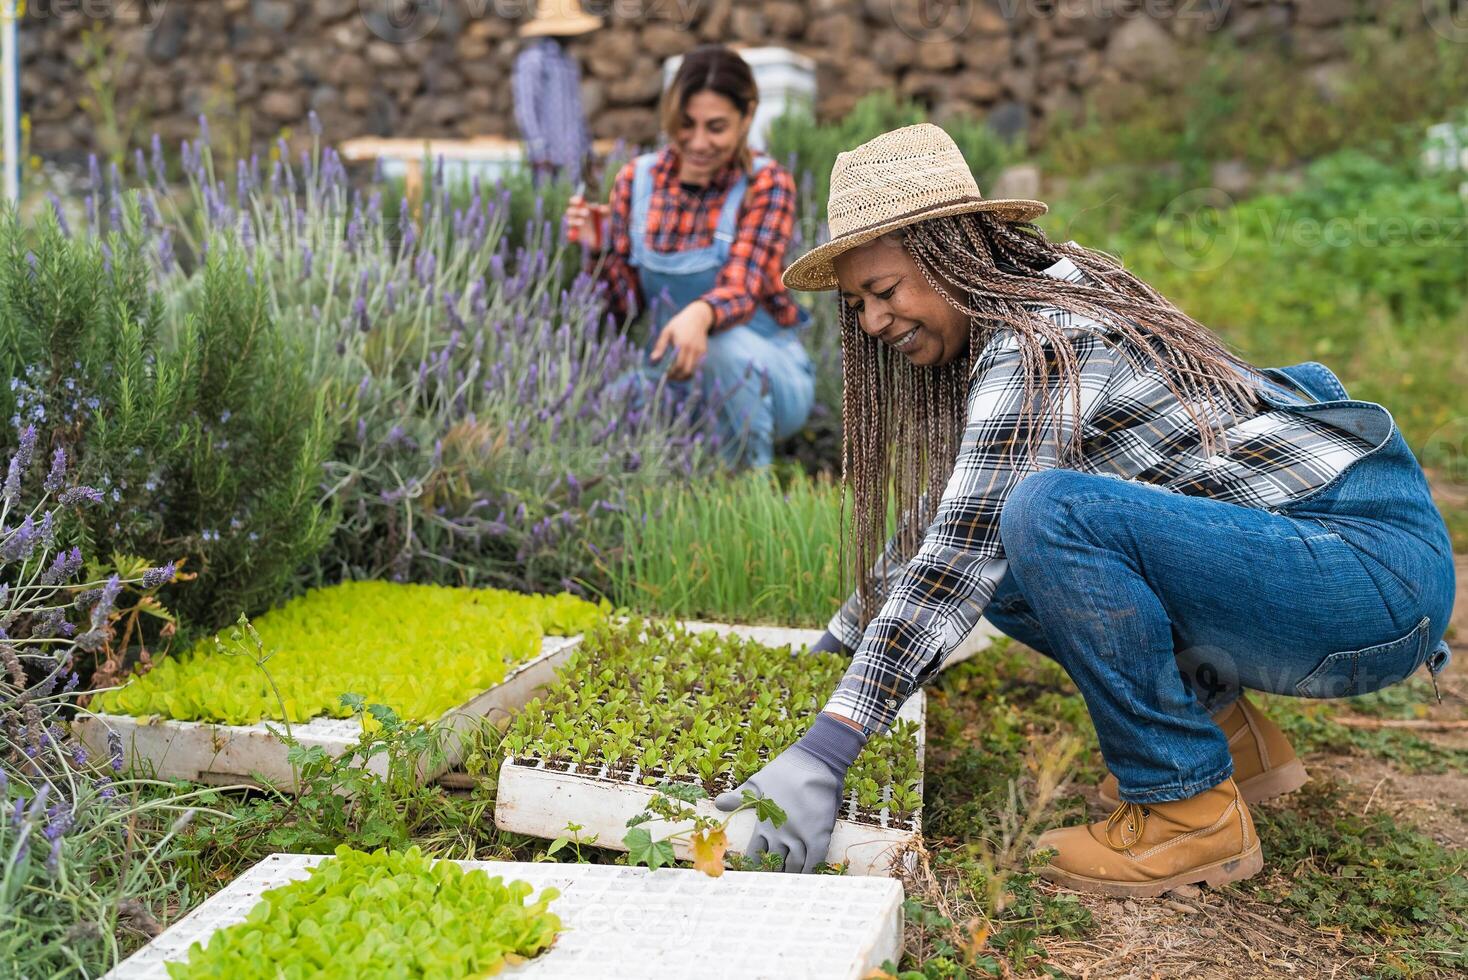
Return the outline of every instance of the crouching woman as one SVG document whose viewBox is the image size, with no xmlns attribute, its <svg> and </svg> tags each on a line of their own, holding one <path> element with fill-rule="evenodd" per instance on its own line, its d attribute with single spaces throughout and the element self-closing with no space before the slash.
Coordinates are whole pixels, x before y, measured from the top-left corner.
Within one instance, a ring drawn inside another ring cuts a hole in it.
<svg viewBox="0 0 1468 980">
<path fill-rule="evenodd" d="M 1400 682 L 1423 665 L 1440 672 L 1455 583 L 1449 539 L 1419 466 L 1383 406 L 1351 399 L 1333 374 L 1319 363 L 1262 371 L 1233 356 L 1215 336 L 1109 257 L 1071 243 L 1053 243 L 1031 223 L 1046 207 L 1034 201 L 983 199 L 957 147 L 939 128 L 923 125 L 891 132 L 839 157 L 832 174 L 829 242 L 799 259 L 783 276 L 793 289 L 839 289 L 843 321 L 845 475 L 854 500 L 854 568 L 866 570 L 881 550 L 887 507 L 919 515 L 901 552 L 912 556 L 886 589 L 868 575 L 822 645 L 850 647 L 853 663 L 808 733 L 745 784 L 782 804 L 790 817 L 780 828 L 761 824 L 750 847 L 783 855 L 787 870 L 809 870 L 825 857 L 846 771 L 868 737 L 888 726 L 907 697 L 930 677 L 981 616 L 1061 664 L 1080 690 L 1097 732 L 1115 808 L 1105 821 L 1047 831 L 1038 845 L 1056 852 L 1042 873 L 1071 887 L 1117 895 L 1151 896 L 1188 882 L 1219 884 L 1253 875 L 1263 863 L 1248 804 L 1298 787 L 1305 774 L 1284 736 L 1243 694 L 1248 689 L 1309 698 L 1353 696 Z"/>
</svg>

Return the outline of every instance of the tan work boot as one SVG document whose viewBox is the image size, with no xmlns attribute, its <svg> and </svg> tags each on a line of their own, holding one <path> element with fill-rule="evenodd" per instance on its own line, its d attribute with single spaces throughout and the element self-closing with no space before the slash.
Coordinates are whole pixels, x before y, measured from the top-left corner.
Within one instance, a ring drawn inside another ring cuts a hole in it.
<svg viewBox="0 0 1468 980">
<path fill-rule="evenodd" d="M 1282 731 L 1243 696 L 1212 717 L 1227 737 L 1234 767 L 1233 777 L 1245 803 L 1256 804 L 1299 789 L 1308 780 L 1308 774 Z M 1109 772 L 1097 786 L 1098 797 L 1104 805 L 1115 807 L 1120 804 L 1118 780 Z"/>
<path fill-rule="evenodd" d="M 1232 778 L 1187 800 L 1144 804 L 1122 803 L 1107 820 L 1048 831 L 1037 840 L 1034 850 L 1054 849 L 1057 853 L 1037 871 L 1042 877 L 1076 890 L 1121 897 L 1155 897 L 1184 884 L 1203 883 L 1215 888 L 1256 874 L 1263 866 L 1262 852 L 1248 808 Z"/>
</svg>

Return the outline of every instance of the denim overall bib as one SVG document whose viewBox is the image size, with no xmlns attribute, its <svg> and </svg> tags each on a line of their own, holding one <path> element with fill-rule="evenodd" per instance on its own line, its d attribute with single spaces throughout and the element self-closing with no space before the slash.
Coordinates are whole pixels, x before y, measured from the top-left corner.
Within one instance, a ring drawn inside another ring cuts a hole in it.
<svg viewBox="0 0 1468 980">
<path fill-rule="evenodd" d="M 1306 496 L 1274 509 L 1275 513 L 1313 521 L 1355 546 L 1388 608 L 1416 609 L 1422 614 L 1409 631 L 1397 639 L 1361 650 L 1344 650 L 1329 657 L 1289 693 L 1306 697 L 1327 698 L 1364 694 L 1403 680 L 1425 663 L 1434 679 L 1448 664 L 1452 656 L 1443 638 L 1455 597 L 1455 575 L 1450 538 L 1420 466 L 1388 411 L 1379 404 L 1351 399 L 1339 379 L 1321 363 L 1309 362 L 1263 372 L 1269 382 L 1260 393 L 1271 407 L 1318 419 L 1362 437 L 1375 447 L 1329 483 Z M 1281 390 L 1280 382 L 1304 393 L 1306 400 Z"/>
<path fill-rule="evenodd" d="M 700 374 L 703 395 L 715 405 L 720 454 L 732 466 L 763 467 L 771 462 L 774 442 L 791 436 L 805 425 L 814 402 L 814 368 L 794 329 L 780 326 L 761 303 L 747 322 L 711 334 Z M 647 154 L 636 158 L 632 191 L 629 264 L 638 270 L 643 292 L 652 314 L 648 353 L 667 320 L 714 287 L 736 237 L 740 208 L 749 184 L 749 174 L 742 174 L 725 196 L 713 242 L 709 247 L 662 254 L 648 246 L 647 218 L 653 187 L 652 173 L 657 154 Z M 649 371 L 660 376 L 675 357 L 670 349 Z M 754 174 L 770 163 L 768 156 L 754 161 Z M 802 325 L 809 316 L 802 310 Z"/>
</svg>

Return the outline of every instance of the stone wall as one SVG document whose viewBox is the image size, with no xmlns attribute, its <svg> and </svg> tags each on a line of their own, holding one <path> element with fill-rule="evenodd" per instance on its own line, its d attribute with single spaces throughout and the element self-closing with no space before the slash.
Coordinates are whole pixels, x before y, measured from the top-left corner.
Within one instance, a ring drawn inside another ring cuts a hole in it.
<svg viewBox="0 0 1468 980">
<path fill-rule="evenodd" d="M 514 134 L 510 77 L 516 27 L 534 0 L 30 0 L 22 27 L 24 109 L 32 120 L 32 150 L 45 156 L 94 148 L 110 90 L 116 96 L 110 116 L 117 131 L 157 131 L 170 142 L 193 133 L 199 113 L 263 140 L 288 126 L 299 132 L 309 110 L 317 111 L 329 140 L 359 135 L 457 136 Z M 663 59 L 708 41 L 792 47 L 818 61 L 821 116 L 840 115 L 865 92 L 886 88 L 922 99 L 940 120 L 955 112 L 983 115 L 1005 132 L 1021 132 L 1038 117 L 1079 106 L 1086 92 L 1166 90 L 1178 84 L 1189 39 L 1222 31 L 1244 45 L 1277 45 L 1310 67 L 1323 84 L 1344 73 L 1347 30 L 1414 13 L 1421 29 L 1420 5 L 1381 0 L 740 0 L 585 0 L 586 9 L 606 16 L 606 29 L 573 42 L 585 72 L 584 95 L 596 135 L 652 141 Z M 107 79 L 98 89 L 87 77 Z"/>
</svg>

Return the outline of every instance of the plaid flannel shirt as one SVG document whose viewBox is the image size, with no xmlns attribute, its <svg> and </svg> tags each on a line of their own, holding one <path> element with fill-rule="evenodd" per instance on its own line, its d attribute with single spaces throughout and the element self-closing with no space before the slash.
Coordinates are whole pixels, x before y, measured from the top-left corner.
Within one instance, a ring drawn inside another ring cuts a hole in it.
<svg viewBox="0 0 1468 980">
<path fill-rule="evenodd" d="M 795 186 L 789 172 L 772 161 L 750 180 L 731 251 L 713 287 L 701 297 L 714 309 L 713 332 L 745 323 L 762 303 L 781 327 L 795 325 L 800 311 L 781 282 L 785 250 L 793 235 L 795 216 Z M 669 253 L 711 246 L 725 199 L 740 172 L 734 164 L 716 173 L 708 185 L 692 192 L 679 182 L 676 150 L 665 146 L 652 169 L 653 187 L 647 223 L 649 246 L 656 252 Z M 635 314 L 645 305 L 636 268 L 628 264 L 631 252 L 631 208 L 634 165 L 629 163 L 619 172 L 612 191 L 609 242 L 601 274 L 609 286 L 613 310 L 619 315 Z"/>
<path fill-rule="evenodd" d="M 854 595 L 829 623 L 832 634 L 855 652 L 852 664 L 824 709 L 857 722 L 869 735 L 887 728 L 910 693 L 935 675 L 943 660 L 975 626 L 1008 568 L 998 529 L 1005 500 L 1026 475 L 1058 466 L 1056 450 L 1074 434 L 1069 410 L 1062 421 L 1033 422 L 1041 449 L 1030 461 L 1022 451 L 1011 459 L 1010 444 L 1024 445 L 1032 431 L 1022 425 L 1019 412 L 1024 377 L 1014 333 L 999 330 L 981 352 L 970 386 L 966 426 L 953 472 L 916 556 L 901 566 L 889 546 L 885 600 L 863 634 Z M 1205 458 L 1192 420 L 1148 362 L 1137 365 L 1117 348 L 1122 339 L 1094 320 L 1047 308 L 1041 311 L 1063 328 L 1079 363 L 1081 459 L 1071 468 L 1158 485 L 1173 491 L 1258 508 L 1277 507 L 1326 484 L 1370 449 L 1370 443 L 1333 426 L 1283 411 L 1264 409 L 1226 429 L 1227 450 Z M 1084 281 L 1084 274 L 1066 258 L 1044 271 L 1070 281 Z M 1275 395 L 1304 403 L 1300 396 L 1280 389 Z"/>
</svg>

